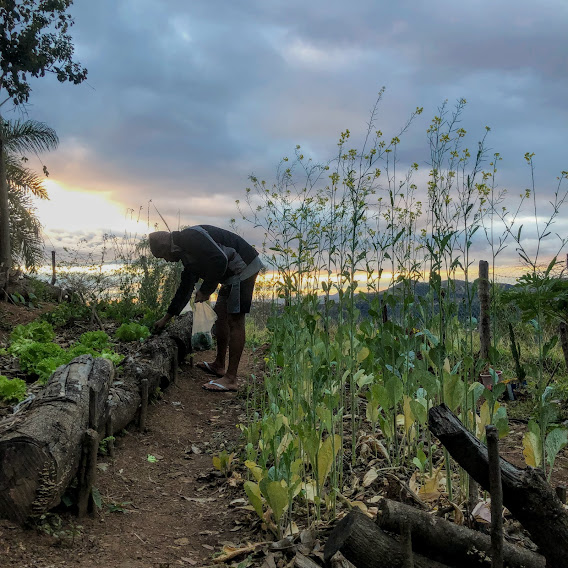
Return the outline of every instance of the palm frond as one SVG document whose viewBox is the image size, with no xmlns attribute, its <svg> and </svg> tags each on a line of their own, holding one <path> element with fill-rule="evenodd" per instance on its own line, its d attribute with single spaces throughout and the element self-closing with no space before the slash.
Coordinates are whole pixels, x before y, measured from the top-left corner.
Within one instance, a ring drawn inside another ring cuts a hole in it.
<svg viewBox="0 0 568 568">
<path fill-rule="evenodd" d="M 49 199 L 47 192 L 43 184 L 43 178 L 32 170 L 22 165 L 21 160 L 17 159 L 11 154 L 6 157 L 6 175 L 8 186 L 16 190 L 31 194 L 42 199 Z"/>
<path fill-rule="evenodd" d="M 28 152 L 39 153 L 57 148 L 59 141 L 56 131 L 46 124 L 38 121 L 32 120 L 20 121 L 22 120 L 10 121 L 2 120 L 0 127 L 0 134 L 2 137 L 8 153 L 24 153 Z"/>
</svg>

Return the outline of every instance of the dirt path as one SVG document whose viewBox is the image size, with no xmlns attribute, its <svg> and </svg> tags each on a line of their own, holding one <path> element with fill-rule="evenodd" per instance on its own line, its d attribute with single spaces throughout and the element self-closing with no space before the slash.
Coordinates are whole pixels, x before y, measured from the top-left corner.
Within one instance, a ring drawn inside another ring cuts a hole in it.
<svg viewBox="0 0 568 568">
<path fill-rule="evenodd" d="M 6 521 L 0 521 L 0 566 L 49 568 L 57 566 L 147 567 L 206 566 L 212 564 L 212 557 L 226 543 L 238 544 L 256 540 L 250 533 L 251 513 L 238 507 L 246 504 L 242 500 L 232 504 L 233 500 L 244 497 L 239 477 L 227 479 L 212 467 L 212 457 L 224 449 L 231 452 L 239 441 L 238 423 L 244 419 L 244 399 L 233 393 L 208 393 L 200 387 L 209 377 L 195 367 L 183 364 L 178 380 L 149 408 L 147 433 L 140 433 L 133 427 L 116 439 L 115 461 L 100 455 L 97 486 L 102 496 L 103 506 L 96 518 L 78 521 L 61 512 L 64 533 L 60 539 L 31 530 L 23 530 Z M 252 360 L 245 352 L 241 369 L 243 378 L 250 375 Z M 211 360 L 211 353 L 198 354 L 197 360 Z M 81 525 L 81 529 L 74 529 L 73 522 Z"/>
</svg>

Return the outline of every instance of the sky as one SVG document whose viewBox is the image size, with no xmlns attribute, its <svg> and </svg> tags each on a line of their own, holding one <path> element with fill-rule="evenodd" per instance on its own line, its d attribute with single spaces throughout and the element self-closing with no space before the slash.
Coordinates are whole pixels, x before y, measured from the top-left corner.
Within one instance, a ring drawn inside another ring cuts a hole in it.
<svg viewBox="0 0 568 568">
<path fill-rule="evenodd" d="M 445 99 L 451 105 L 462 96 L 468 103 L 462 119 L 472 149 L 490 125 L 488 147 L 502 155 L 498 182 L 515 196 L 532 183 L 522 155 L 535 152 L 536 183 L 543 216 L 561 170 L 568 170 L 568 2 L 564 0 L 500 0 L 430 1 L 244 0 L 75 0 L 70 10 L 76 24 L 71 28 L 76 59 L 88 69 L 88 80 L 79 86 L 58 83 L 53 75 L 33 81 L 26 117 L 45 122 L 58 132 L 60 148 L 40 157 L 51 173 L 47 187 L 52 200 L 38 204 L 38 214 L 44 226 L 46 249 L 75 246 L 81 239 L 95 240 L 105 233 L 143 232 L 159 220 L 156 207 L 171 226 L 207 223 L 228 228 L 229 219 L 238 216 L 234 200 L 243 198 L 250 173 L 272 181 L 281 157 L 292 155 L 297 144 L 315 161 L 326 161 L 335 154 L 340 133 L 349 128 L 355 142 L 365 134 L 369 113 L 382 86 L 386 87 L 376 123 L 389 139 L 417 106 L 425 109 L 403 139 L 401 158 L 428 171 L 426 128 Z M 554 228 L 561 232 L 567 221 L 559 221 Z M 5 116 L 17 118 L 21 109 Z"/>
</svg>

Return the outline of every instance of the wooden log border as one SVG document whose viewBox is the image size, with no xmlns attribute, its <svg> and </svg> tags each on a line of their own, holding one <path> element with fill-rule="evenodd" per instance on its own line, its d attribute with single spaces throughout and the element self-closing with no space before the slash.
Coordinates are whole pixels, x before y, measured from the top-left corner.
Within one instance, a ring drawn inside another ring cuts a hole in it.
<svg viewBox="0 0 568 568">
<path fill-rule="evenodd" d="M 126 359 L 115 377 L 115 370 L 108 360 L 83 355 L 56 370 L 40 394 L 26 404 L 19 407 L 16 413 L 0 421 L 0 517 L 23 524 L 32 516 L 41 515 L 59 504 L 65 491 L 77 475 L 85 477 L 85 445 L 92 446 L 92 440 L 112 436 L 136 421 L 145 423 L 145 416 L 140 416 L 142 403 L 142 384 L 151 397 L 158 388 L 163 390 L 176 380 L 178 366 L 191 351 L 192 316 L 191 312 L 177 318 L 163 333 L 146 339 L 136 354 Z M 94 482 L 88 474 L 87 481 L 80 484 L 83 492 Z M 86 496 L 81 495 L 80 512 L 85 514 Z"/>
</svg>

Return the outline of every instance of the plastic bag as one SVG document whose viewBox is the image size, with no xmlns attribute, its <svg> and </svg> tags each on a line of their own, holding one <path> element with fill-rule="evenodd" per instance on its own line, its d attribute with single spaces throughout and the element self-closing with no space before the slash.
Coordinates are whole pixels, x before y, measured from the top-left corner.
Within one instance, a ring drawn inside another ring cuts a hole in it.
<svg viewBox="0 0 568 568">
<path fill-rule="evenodd" d="M 194 351 L 199 351 L 211 349 L 213 345 L 211 330 L 217 318 L 217 315 L 211 306 L 206 302 L 195 303 L 193 310 L 192 339 L 192 347 Z"/>
</svg>

